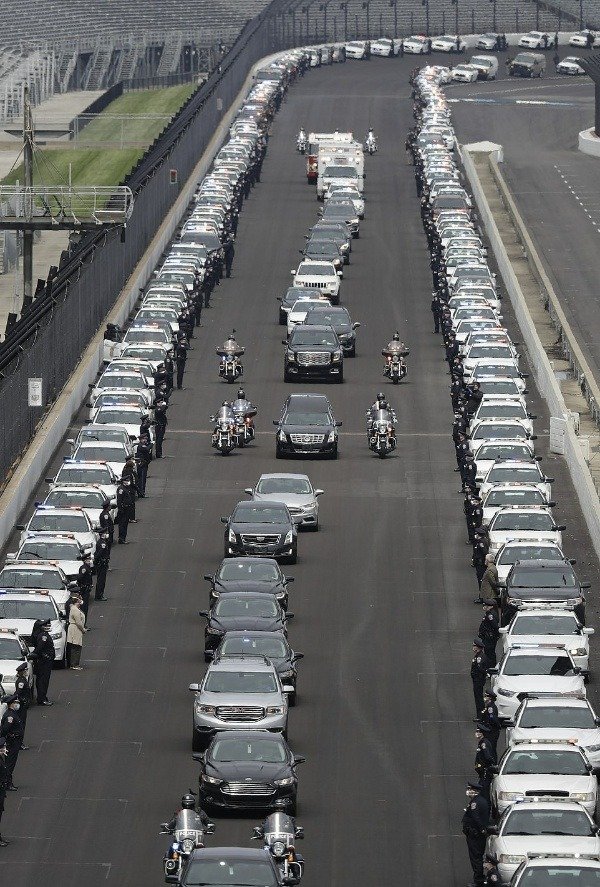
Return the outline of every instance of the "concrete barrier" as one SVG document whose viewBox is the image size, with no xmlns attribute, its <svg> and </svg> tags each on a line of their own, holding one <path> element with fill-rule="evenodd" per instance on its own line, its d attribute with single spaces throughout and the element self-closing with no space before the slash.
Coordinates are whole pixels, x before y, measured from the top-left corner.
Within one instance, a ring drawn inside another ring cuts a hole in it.
<svg viewBox="0 0 600 887">
<path fill-rule="evenodd" d="M 147 250 L 116 300 L 115 304 L 85 351 L 78 365 L 31 442 L 16 471 L 0 497 L 0 548 L 5 546 L 20 515 L 44 474 L 45 467 L 49 463 L 86 396 L 89 386 L 95 379 L 102 364 L 104 331 L 106 323 L 124 324 L 130 315 L 143 287 L 151 276 L 162 254 L 168 245 L 193 196 L 199 182 L 206 174 L 216 154 L 228 136 L 229 129 L 251 86 L 258 69 L 284 53 L 280 52 L 260 60 L 253 65 L 236 99 L 225 114 L 210 143 L 183 187 L 176 202 L 156 233 Z"/>
<path fill-rule="evenodd" d="M 567 419 L 569 414 L 558 382 L 538 335 L 519 284 L 499 232 L 492 212 L 480 183 L 471 154 L 462 145 L 461 154 L 464 168 L 484 227 L 492 248 L 519 326 L 530 365 L 538 388 L 548 405 L 551 416 Z M 564 437 L 564 455 L 571 477 L 596 553 L 600 558 L 600 504 L 593 480 L 578 440 L 571 424 L 567 420 Z M 496 162 L 492 158 L 490 166 Z"/>
<path fill-rule="evenodd" d="M 596 135 L 593 127 L 582 131 L 578 135 L 578 147 L 581 152 L 596 157 L 600 157 L 600 138 Z"/>
</svg>

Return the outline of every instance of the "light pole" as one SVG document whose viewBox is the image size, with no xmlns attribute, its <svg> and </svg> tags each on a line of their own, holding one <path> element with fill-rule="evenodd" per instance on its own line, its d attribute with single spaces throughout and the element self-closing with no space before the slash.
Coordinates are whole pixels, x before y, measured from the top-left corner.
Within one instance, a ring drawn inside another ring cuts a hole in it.
<svg viewBox="0 0 600 887">
<path fill-rule="evenodd" d="M 455 34 L 459 37 L 459 0 L 451 0 L 451 5 L 455 6 Z"/>
<path fill-rule="evenodd" d="M 430 35 L 430 30 L 429 7 L 429 0 L 422 0 L 422 4 L 425 8 L 426 22 L 426 36 L 429 37 Z M 412 19 L 411 22 L 411 30 L 413 29 L 412 24 Z"/>
<path fill-rule="evenodd" d="M 539 30 L 540 7 L 540 5 L 539 0 L 535 0 L 536 6 L 536 30 Z"/>
<path fill-rule="evenodd" d="M 324 35 L 324 40 L 326 41 L 328 40 L 327 19 L 327 11 L 330 0 L 326 0 L 326 2 L 321 3 L 319 7 L 320 11 L 324 13 L 323 19 Z"/>
<path fill-rule="evenodd" d="M 579 10 L 580 26 L 580 30 L 583 30 L 583 0 L 579 0 Z"/>
<path fill-rule="evenodd" d="M 492 30 L 495 34 L 496 30 L 496 22 L 497 0 L 490 0 L 490 3 L 491 1 L 493 7 L 492 12 Z"/>
<path fill-rule="evenodd" d="M 348 39 L 348 15 L 347 2 L 340 2 L 340 10 L 343 10 L 344 14 L 344 39 L 347 43 Z"/>
<path fill-rule="evenodd" d="M 390 0 L 390 7 L 392 7 L 394 11 L 394 37 L 396 40 L 398 36 L 397 15 L 397 0 Z"/>
<path fill-rule="evenodd" d="M 370 40 L 370 6 L 371 0 L 363 0 L 362 8 L 366 10 L 366 28 L 367 40 Z"/>
</svg>

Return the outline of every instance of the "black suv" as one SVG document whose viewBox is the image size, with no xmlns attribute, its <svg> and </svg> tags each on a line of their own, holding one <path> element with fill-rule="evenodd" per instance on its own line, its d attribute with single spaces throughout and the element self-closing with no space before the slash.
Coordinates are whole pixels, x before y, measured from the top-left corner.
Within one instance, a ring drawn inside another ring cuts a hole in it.
<svg viewBox="0 0 600 887">
<path fill-rule="evenodd" d="M 337 428 L 343 424 L 335 420 L 328 398 L 320 394 L 292 394 L 286 400 L 279 420 L 273 420 L 273 424 L 277 426 L 276 441 L 276 458 L 282 458 L 289 455 L 320 455 L 335 459 L 338 455 L 338 437 Z"/>
<path fill-rule="evenodd" d="M 297 559 L 297 526 L 294 522 L 286 505 L 276 501 L 244 501 L 238 503 L 230 517 L 222 517 L 221 521 L 226 525 L 224 536 L 224 558 L 248 555 L 280 559 L 293 564 Z"/>
<path fill-rule="evenodd" d="M 287 341 L 283 340 L 285 346 L 284 363 L 284 381 L 289 382 L 294 379 L 319 377 L 333 379 L 337 382 L 343 382 L 343 350 L 339 339 L 333 328 L 327 325 L 311 326 L 299 324 L 292 331 Z"/>
<path fill-rule="evenodd" d="M 225 730 L 217 733 L 206 752 L 194 754 L 194 758 L 201 763 L 198 798 L 200 807 L 209 811 L 212 807 L 248 810 L 284 811 L 295 817 L 298 779 L 294 768 L 305 761 L 304 757 L 294 755 L 281 735 L 262 730 L 237 731 Z"/>
<path fill-rule="evenodd" d="M 570 560 L 541 560 L 517 561 L 511 568 L 501 593 L 502 624 L 507 625 L 521 606 L 547 606 L 573 610 L 581 623 L 585 625 L 585 601 L 583 590 L 590 587 L 590 583 L 581 583 L 576 575 Z"/>
<path fill-rule="evenodd" d="M 278 887 L 291 882 L 283 879 L 268 849 L 232 847 L 202 847 L 192 851 L 186 862 L 179 882 L 182 887 L 197 887 L 197 885 L 219 885 L 228 884 L 246 887 L 259 884 L 265 887 Z"/>
<path fill-rule="evenodd" d="M 344 355 L 354 357 L 356 353 L 356 329 L 360 327 L 360 322 L 352 322 L 350 314 L 345 307 L 324 305 L 310 308 L 303 322 L 303 326 L 319 326 L 325 324 L 330 325 L 334 330 L 340 342 Z"/>
<path fill-rule="evenodd" d="M 282 631 L 228 630 L 220 643 L 215 655 L 216 657 L 249 656 L 266 656 L 274 665 L 283 685 L 292 686 L 294 691 L 288 694 L 288 704 L 293 707 L 296 703 L 296 687 L 297 677 L 296 662 L 304 657 L 304 653 L 292 651 L 286 637 Z"/>
</svg>

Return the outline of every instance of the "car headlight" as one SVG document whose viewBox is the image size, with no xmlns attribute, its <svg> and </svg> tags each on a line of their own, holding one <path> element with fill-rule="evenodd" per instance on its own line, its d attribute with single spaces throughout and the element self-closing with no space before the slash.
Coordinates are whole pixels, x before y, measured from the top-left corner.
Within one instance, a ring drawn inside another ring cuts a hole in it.
<svg viewBox="0 0 600 887">
<path fill-rule="evenodd" d="M 228 532 L 228 540 L 231 544 L 236 542 L 236 535 L 234 531 L 230 529 Z"/>
<path fill-rule="evenodd" d="M 56 630 L 58 631 L 50 632 L 50 635 L 53 640 L 57 640 L 61 639 L 62 635 L 62 631 L 60 630 Z"/>
<path fill-rule="evenodd" d="M 501 854 L 499 858 L 500 863 L 508 864 L 519 865 L 526 859 L 526 855 L 506 854 Z"/>
<path fill-rule="evenodd" d="M 219 785 L 222 781 L 220 778 L 210 776 L 204 773 L 202 776 L 202 781 L 211 784 Z"/>
<path fill-rule="evenodd" d="M 524 792 L 499 792 L 499 800 L 510 801 L 516 801 L 524 799 Z"/>
<path fill-rule="evenodd" d="M 287 777 L 282 779 L 274 780 L 274 784 L 278 786 L 287 786 L 292 785 L 294 781 L 294 777 Z"/>
<path fill-rule="evenodd" d="M 293 539 L 293 532 L 291 529 L 286 535 L 285 537 L 284 544 L 291 544 Z"/>
<path fill-rule="evenodd" d="M 342 352 L 340 351 L 335 351 L 332 356 L 332 360 L 333 362 L 337 362 L 341 361 L 342 357 Z"/>
<path fill-rule="evenodd" d="M 213 635 L 221 635 L 225 632 L 221 629 L 208 626 L 207 625 L 206 631 L 208 634 Z"/>
<path fill-rule="evenodd" d="M 196 706 L 196 711 L 200 714 L 215 715 L 215 707 L 213 706 L 197 703 Z"/>
<path fill-rule="evenodd" d="M 587 655 L 587 651 L 586 648 L 576 648 L 570 650 L 571 655 L 574 656 L 582 657 Z"/>
<path fill-rule="evenodd" d="M 515 696 L 515 693 L 512 691 L 506 690 L 502 688 L 498 688 L 497 691 L 498 695 L 500 695 L 504 697 L 510 698 Z"/>
<path fill-rule="evenodd" d="M 335 440 L 336 435 L 334 430 L 333 430 L 329 432 L 327 440 L 328 443 L 333 443 Z"/>
<path fill-rule="evenodd" d="M 288 351 L 287 354 L 287 358 L 289 362 L 295 362 L 296 360 L 296 355 L 293 351 Z"/>
<path fill-rule="evenodd" d="M 570 794 L 570 799 L 582 802 L 589 801 L 593 801 L 595 796 L 593 792 L 574 792 Z"/>
<path fill-rule="evenodd" d="M 266 713 L 269 715 L 278 715 L 283 714 L 285 710 L 283 706 L 271 706 L 266 708 Z"/>
<path fill-rule="evenodd" d="M 281 429 L 280 429 L 277 436 L 279 441 L 282 442 L 286 442 L 287 438 L 285 432 Z"/>
</svg>

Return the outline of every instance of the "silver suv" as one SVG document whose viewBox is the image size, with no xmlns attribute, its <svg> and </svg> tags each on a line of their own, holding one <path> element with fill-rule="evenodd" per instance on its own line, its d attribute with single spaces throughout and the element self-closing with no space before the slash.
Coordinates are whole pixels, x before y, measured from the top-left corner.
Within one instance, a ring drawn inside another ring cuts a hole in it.
<svg viewBox="0 0 600 887">
<path fill-rule="evenodd" d="M 244 730 L 253 729 L 268 730 L 281 733 L 287 738 L 288 701 L 286 696 L 294 688 L 282 685 L 274 665 L 265 656 L 228 656 L 217 658 L 211 663 L 201 684 L 191 683 L 188 689 L 195 693 L 193 713 L 193 751 L 203 751 L 217 731 L 236 729 Z"/>
</svg>

